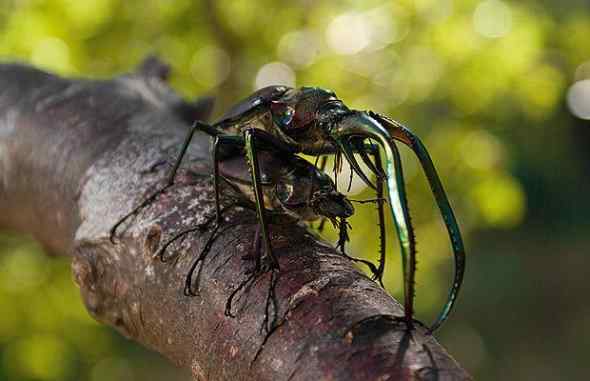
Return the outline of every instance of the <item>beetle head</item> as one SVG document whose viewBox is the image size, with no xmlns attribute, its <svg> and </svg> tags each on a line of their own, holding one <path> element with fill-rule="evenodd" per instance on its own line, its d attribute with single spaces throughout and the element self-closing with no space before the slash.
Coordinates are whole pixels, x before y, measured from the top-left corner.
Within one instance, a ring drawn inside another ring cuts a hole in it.
<svg viewBox="0 0 590 381">
<path fill-rule="evenodd" d="M 326 217 L 331 220 L 338 218 L 349 218 L 354 212 L 354 208 L 350 201 L 342 194 L 334 190 L 329 192 L 319 191 L 313 194 L 310 204 L 311 207 L 317 215 Z"/>
<path fill-rule="evenodd" d="M 336 187 L 330 177 L 317 169 L 312 164 L 298 157 L 293 157 L 289 164 L 290 171 L 281 176 L 281 180 L 276 182 L 275 189 L 276 198 L 287 212 L 301 219 L 308 220 L 313 220 L 321 216 L 332 219 L 338 217 L 346 218 L 353 214 L 354 208 L 348 199 L 343 195 L 336 191 Z"/>
<path fill-rule="evenodd" d="M 274 123 L 285 133 L 289 136 L 295 138 L 315 127 L 320 127 L 324 124 L 342 115 L 348 113 L 348 108 L 338 99 L 333 91 L 316 87 L 302 87 L 297 89 L 290 89 L 271 101 L 270 108 Z"/>
</svg>

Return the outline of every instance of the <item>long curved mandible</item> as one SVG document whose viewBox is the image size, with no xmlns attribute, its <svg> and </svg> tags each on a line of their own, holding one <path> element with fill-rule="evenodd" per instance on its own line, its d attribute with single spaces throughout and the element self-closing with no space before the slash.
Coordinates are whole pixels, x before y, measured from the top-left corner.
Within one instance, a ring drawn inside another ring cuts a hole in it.
<svg viewBox="0 0 590 381">
<path fill-rule="evenodd" d="M 466 260 L 465 255 L 465 251 L 460 230 L 453 211 L 431 158 L 426 148 L 419 138 L 407 128 L 401 124 L 389 118 L 369 111 L 369 115 L 378 120 L 394 139 L 399 141 L 410 147 L 418 158 L 431 188 L 447 229 L 452 246 L 455 263 L 455 271 L 453 285 L 449 294 L 446 304 L 429 331 L 433 332 L 441 326 L 447 319 L 455 303 L 463 281 Z"/>
<path fill-rule="evenodd" d="M 413 325 L 413 303 L 415 292 L 415 280 L 416 262 L 415 239 L 410 217 L 406 194 L 400 155 L 392 137 L 376 120 L 364 112 L 354 111 L 335 125 L 331 129 L 331 134 L 340 147 L 348 147 L 349 139 L 362 137 L 375 139 L 384 148 L 386 156 L 385 167 L 388 195 L 388 203 L 397 231 L 400 244 L 404 277 L 404 297 L 405 317 L 409 326 Z M 348 161 L 355 160 L 353 155 L 347 155 Z"/>
</svg>

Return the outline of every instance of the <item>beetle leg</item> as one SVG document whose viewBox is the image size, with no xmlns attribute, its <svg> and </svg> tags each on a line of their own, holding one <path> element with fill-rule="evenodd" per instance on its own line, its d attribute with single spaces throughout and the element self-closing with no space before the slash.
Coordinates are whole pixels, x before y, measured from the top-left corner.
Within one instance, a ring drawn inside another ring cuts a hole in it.
<svg viewBox="0 0 590 381">
<path fill-rule="evenodd" d="M 264 143 L 269 134 L 256 129 L 248 129 L 244 131 L 244 136 L 247 159 L 250 167 L 258 217 L 259 219 L 260 231 L 265 251 L 265 257 L 261 259 L 261 254 L 257 251 L 255 268 L 251 276 L 236 289 L 232 294 L 232 298 L 238 290 L 244 287 L 250 282 L 257 279 L 260 274 L 264 272 L 270 271 L 270 282 L 265 304 L 264 317 L 261 329 L 265 329 L 268 332 L 272 330 L 276 324 L 278 311 L 275 290 L 278 279 L 279 263 L 272 250 L 265 211 L 259 164 L 257 156 L 257 141 L 262 140 Z M 226 306 L 226 310 L 231 316 L 231 297 Z M 274 315 L 272 321 L 269 319 L 271 307 Z M 270 141 L 275 140 L 274 136 Z"/>
<path fill-rule="evenodd" d="M 159 257 L 159 258 L 162 262 L 166 262 L 166 260 L 164 256 L 166 251 L 170 245 L 172 245 L 174 242 L 190 233 L 198 230 L 202 230 L 204 227 L 204 225 L 198 225 L 198 226 L 183 230 L 183 231 L 179 232 L 163 244 L 163 246 L 158 250 L 154 256 L 154 258 Z"/>
<path fill-rule="evenodd" d="M 336 248 L 340 249 L 341 254 L 346 256 L 345 244 L 350 241 L 350 239 L 348 233 L 348 229 L 350 225 L 344 218 L 340 218 L 340 221 L 338 222 L 339 232 L 339 239 L 337 243 Z"/>
<path fill-rule="evenodd" d="M 197 258 L 192 264 L 190 269 L 185 279 L 184 296 L 197 296 L 199 287 L 198 285 L 202 267 L 202 265 L 199 269 L 196 279 L 196 291 L 193 291 L 192 285 L 193 275 L 196 268 L 206 257 L 210 250 L 220 226 L 219 224 L 215 224 L 215 226 L 210 236 L 205 244 L 203 249 L 200 254 Z"/>
<path fill-rule="evenodd" d="M 256 129 L 247 129 L 244 133 L 246 155 L 250 168 L 255 199 L 256 207 L 260 225 L 261 225 L 261 232 L 265 253 L 265 259 L 271 268 L 278 268 L 279 266 L 278 262 L 272 252 L 265 211 L 264 200 L 261 183 L 261 178 L 256 147 Z M 255 272 L 262 270 L 261 255 L 257 252 L 256 259 Z"/>
<path fill-rule="evenodd" d="M 200 121 L 195 121 L 189 133 L 186 137 L 178 157 L 171 172 L 169 173 L 168 180 L 168 184 L 174 184 L 174 178 L 178 169 L 179 168 L 189 146 L 196 131 L 210 132 L 213 133 L 214 128 Z"/>
<path fill-rule="evenodd" d="M 375 279 L 383 286 L 383 276 L 385 267 L 386 253 L 386 239 L 385 224 L 384 205 L 385 201 L 384 196 L 384 186 L 385 177 L 382 175 L 378 175 L 377 182 L 376 198 L 378 215 L 379 235 L 379 266 L 377 270 Z M 379 146 L 371 143 L 368 147 L 369 149 L 369 153 L 373 155 L 373 159 L 375 164 L 376 173 L 383 174 L 383 168 L 381 159 Z M 412 229 L 411 224 L 409 229 Z M 361 152 L 365 152 L 363 149 Z"/>
<path fill-rule="evenodd" d="M 215 198 L 216 218 L 216 224 L 219 225 L 221 221 L 220 202 L 219 176 L 219 169 L 218 152 L 220 141 L 220 136 L 215 136 L 211 149 L 212 153 L 213 175 L 213 181 Z"/>
<path fill-rule="evenodd" d="M 230 295 L 226 301 L 225 310 L 224 314 L 228 317 L 234 318 L 237 316 L 232 313 L 232 308 L 233 300 L 240 291 L 246 287 L 249 283 L 254 282 L 259 274 L 253 272 L 249 274 L 247 279 L 240 283 L 240 284 Z"/>
<path fill-rule="evenodd" d="M 269 286 L 266 299 L 263 320 L 261 326 L 261 333 L 265 330 L 267 334 L 271 332 L 276 328 L 278 321 L 278 305 L 275 290 L 278 282 L 279 272 L 279 268 L 272 268 L 268 271 L 270 274 Z M 226 301 L 225 310 L 225 316 L 235 318 L 236 316 L 232 312 L 233 301 L 240 291 L 247 288 L 250 285 L 252 285 L 265 273 L 261 272 L 252 271 L 245 280 L 242 281 L 230 295 Z M 273 312 L 273 316 L 272 321 L 270 318 L 271 308 Z"/>
<path fill-rule="evenodd" d="M 446 304 L 429 331 L 431 333 L 440 327 L 447 319 L 453 307 L 456 300 L 462 284 L 465 268 L 465 251 L 459 227 L 452 209 L 434 165 L 427 150 L 421 141 L 417 136 L 404 126 L 384 116 L 374 113 L 369 113 L 374 117 L 378 119 L 395 139 L 400 141 L 410 147 L 418 158 L 429 183 L 442 216 L 449 235 L 452 246 L 454 256 L 455 264 L 453 285 L 450 291 Z"/>
<path fill-rule="evenodd" d="M 391 189 L 397 190 L 397 194 L 389 195 L 390 199 L 390 209 L 392 209 L 397 230 L 400 241 L 402 256 L 402 263 L 404 275 L 404 293 L 405 301 L 404 303 L 406 320 L 408 327 L 413 328 L 413 305 L 415 294 L 415 285 L 416 255 L 414 230 L 411 221 L 407 199 L 405 191 L 405 185 L 399 152 L 392 141 L 390 153 L 393 158 L 393 163 L 389 163 L 389 167 L 387 181 L 391 193 Z M 391 178 L 392 169 L 395 174 L 395 178 Z"/>
<path fill-rule="evenodd" d="M 264 329 L 268 333 L 272 331 L 276 325 L 278 320 L 278 305 L 275 291 L 279 275 L 279 270 L 276 268 L 272 268 L 270 272 L 271 273 L 269 282 L 270 282 L 268 289 L 265 306 L 265 311 L 263 320 L 260 331 L 262 334 Z M 273 311 L 273 318 L 271 321 L 269 318 L 271 311 L 271 306 Z"/>
<path fill-rule="evenodd" d="M 367 113 L 363 112 L 355 112 L 342 119 L 331 131 L 332 136 L 337 142 L 346 139 L 363 137 L 376 139 L 384 150 L 386 158 L 385 169 L 388 192 L 389 208 L 393 218 L 398 235 L 402 260 L 402 265 L 404 276 L 404 296 L 405 318 L 409 327 L 413 326 L 413 306 L 415 283 L 415 269 L 416 265 L 414 232 L 412 227 L 407 200 L 400 155 L 394 141 L 386 129 Z"/>
<path fill-rule="evenodd" d="M 162 193 L 174 184 L 174 179 L 177 171 L 196 131 L 206 128 L 212 129 L 213 127 L 207 125 L 199 121 L 195 121 L 189 132 L 185 138 L 183 145 L 172 169 L 167 176 L 166 185 L 153 193 L 135 208 L 120 219 L 114 224 L 110 231 L 110 235 L 109 236 L 111 243 L 115 244 L 115 237 L 118 227 L 122 224 L 129 218 L 135 215 L 145 207 L 151 203 Z"/>
<path fill-rule="evenodd" d="M 348 229 L 351 225 L 344 219 L 340 219 L 340 221 L 336 224 L 339 229 L 339 239 L 336 248 L 340 250 L 341 255 L 350 260 L 354 262 L 362 263 L 367 266 L 373 275 L 375 280 L 378 270 L 376 266 L 371 262 L 367 260 L 360 258 L 354 257 L 347 254 L 345 250 L 345 243 L 349 241 Z"/>
<path fill-rule="evenodd" d="M 110 230 L 109 235 L 110 242 L 114 244 L 116 243 L 115 238 L 117 230 L 127 219 L 137 214 L 138 212 L 151 203 L 162 193 L 172 185 L 167 184 L 153 193 L 149 196 L 131 211 L 118 220 L 112 227 Z"/>
<path fill-rule="evenodd" d="M 376 280 L 384 288 L 383 277 L 385 267 L 386 255 L 386 240 L 385 223 L 384 206 L 385 202 L 384 195 L 384 186 L 385 177 L 382 164 L 379 146 L 375 144 L 362 144 L 362 140 L 354 140 L 354 150 L 359 153 L 369 168 L 377 175 L 376 190 L 376 198 L 368 201 L 377 203 L 379 234 L 379 265 L 376 269 L 372 263 L 373 280 Z M 369 154 L 373 156 L 373 161 L 370 161 Z M 412 229 L 411 224 L 409 229 Z"/>
</svg>

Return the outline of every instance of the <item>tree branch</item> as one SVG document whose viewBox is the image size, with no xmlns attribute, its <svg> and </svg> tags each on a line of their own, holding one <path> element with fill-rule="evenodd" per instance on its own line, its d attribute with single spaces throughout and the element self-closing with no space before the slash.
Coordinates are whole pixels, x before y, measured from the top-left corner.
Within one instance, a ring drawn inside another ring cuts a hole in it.
<svg viewBox="0 0 590 381">
<path fill-rule="evenodd" d="M 188 165 L 179 173 L 176 184 L 139 215 L 121 228 L 118 244 L 110 244 L 108 233 L 111 225 L 162 184 L 186 132 L 190 117 L 202 117 L 207 111 L 183 102 L 164 83 L 164 71 L 151 69 L 105 81 L 64 79 L 23 65 L 0 65 L 0 226 L 31 233 L 52 253 L 72 256 L 72 269 L 87 309 L 97 320 L 115 327 L 119 332 L 165 355 L 177 365 L 190 368 L 195 380 L 372 380 L 415 379 L 464 380 L 470 377 L 420 326 L 410 335 L 396 317 L 404 315 L 399 304 L 326 244 L 319 241 L 304 228 L 293 224 L 271 224 L 273 246 L 282 266 L 277 288 L 279 326 L 262 346 L 265 335 L 260 333 L 269 278 L 265 275 L 239 297 L 235 305 L 236 319 L 223 316 L 227 297 L 246 276 L 253 263 L 241 258 L 249 252 L 256 222 L 252 210 L 234 209 L 226 217 L 199 274 L 200 295 L 190 298 L 183 294 L 184 277 L 211 233 L 210 229 L 199 230 L 171 246 L 166 254 L 171 259 L 164 263 L 152 257 L 166 240 L 178 232 L 202 222 L 214 212 L 209 172 L 208 137 L 199 135 L 189 151 Z"/>
</svg>

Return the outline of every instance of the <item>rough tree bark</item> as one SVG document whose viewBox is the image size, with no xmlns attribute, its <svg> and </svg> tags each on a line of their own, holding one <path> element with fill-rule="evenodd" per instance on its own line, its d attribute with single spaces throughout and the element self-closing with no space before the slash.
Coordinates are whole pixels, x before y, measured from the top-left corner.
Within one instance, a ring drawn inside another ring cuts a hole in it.
<svg viewBox="0 0 590 381">
<path fill-rule="evenodd" d="M 193 259 L 199 254 L 211 230 L 197 231 L 168 251 L 175 259 L 164 263 L 152 258 L 159 245 L 176 232 L 205 220 L 214 211 L 209 172 L 208 137 L 199 135 L 190 149 L 188 165 L 178 174 L 176 184 L 121 230 L 119 243 L 112 245 L 107 234 L 114 222 L 162 183 L 192 118 L 205 117 L 210 108 L 206 103 L 187 104 L 165 85 L 167 68 L 152 59 L 135 73 L 105 81 L 65 79 L 20 64 L 0 64 L 0 226 L 33 234 L 50 253 L 72 256 L 72 270 L 89 313 L 99 321 L 114 327 L 124 335 L 159 352 L 179 366 L 190 368 L 196 380 L 384 380 L 413 379 L 462 380 L 471 378 L 421 326 L 410 334 L 394 317 L 403 315 L 400 305 L 329 246 L 311 235 L 304 227 L 292 224 L 272 225 L 272 241 L 282 269 L 277 289 L 282 324 L 263 345 L 264 336 L 260 331 L 269 277 L 263 277 L 237 300 L 237 318 L 224 317 L 225 301 L 252 265 L 241 257 L 249 251 L 256 224 L 251 210 L 238 210 L 228 215 L 200 273 L 200 296 L 188 297 L 183 294 L 183 281 Z"/>
</svg>

